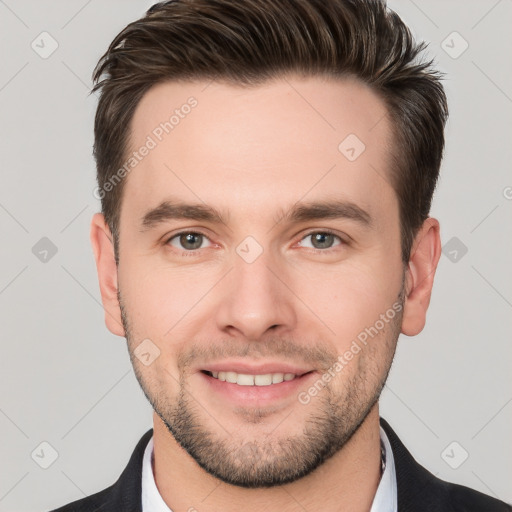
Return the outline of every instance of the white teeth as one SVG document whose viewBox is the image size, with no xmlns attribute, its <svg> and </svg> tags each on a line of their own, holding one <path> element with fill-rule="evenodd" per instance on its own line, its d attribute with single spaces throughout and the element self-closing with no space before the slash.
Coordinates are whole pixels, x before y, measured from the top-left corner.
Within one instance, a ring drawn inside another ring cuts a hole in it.
<svg viewBox="0 0 512 512">
<path fill-rule="evenodd" d="M 261 375 L 244 374 L 240 374 L 230 371 L 226 372 L 220 371 L 218 372 L 211 372 L 212 376 L 219 380 L 237 384 L 243 386 L 266 386 L 292 380 L 297 376 L 292 373 L 273 373 Z"/>
<path fill-rule="evenodd" d="M 235 383 L 237 383 L 237 374 L 234 372 L 225 372 L 225 378 L 226 382 Z"/>
<path fill-rule="evenodd" d="M 243 374 L 239 374 L 238 373 L 236 382 L 238 385 L 249 386 L 253 386 L 255 383 L 255 379 L 254 375 Z"/>
<path fill-rule="evenodd" d="M 272 374 L 265 374 L 263 375 L 255 375 L 254 379 L 255 383 L 255 385 L 260 386 L 267 386 L 272 384 Z"/>
<path fill-rule="evenodd" d="M 284 374 L 282 373 L 274 373 L 276 374 L 272 374 L 272 384 L 279 383 L 281 383 L 284 379 Z"/>
</svg>

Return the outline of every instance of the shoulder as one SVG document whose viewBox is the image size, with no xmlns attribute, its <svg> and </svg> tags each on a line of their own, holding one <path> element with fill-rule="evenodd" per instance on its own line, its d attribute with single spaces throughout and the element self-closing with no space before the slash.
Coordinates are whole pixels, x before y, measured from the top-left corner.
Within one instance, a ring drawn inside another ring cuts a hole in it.
<svg viewBox="0 0 512 512">
<path fill-rule="evenodd" d="M 116 482 L 112 485 L 99 492 L 67 504 L 57 509 L 52 510 L 51 512 L 110 512 L 117 510 L 122 510 L 125 512 L 141 512 L 141 488 L 143 457 L 146 447 L 153 434 L 153 429 L 149 429 L 142 437 L 139 441 L 132 454 L 127 465 Z"/>
<path fill-rule="evenodd" d="M 398 512 L 429 512 L 433 511 L 440 512 L 512 512 L 512 506 L 504 502 L 470 488 L 457 484 L 445 481 L 438 478 L 418 463 L 404 445 L 391 427 L 384 419 L 380 417 L 380 422 L 389 440 L 392 450 L 395 468 L 398 504 Z"/>
<path fill-rule="evenodd" d="M 429 476 L 429 483 L 425 488 L 425 494 L 423 497 L 428 501 L 430 497 L 438 508 L 435 510 L 444 510 L 452 512 L 512 512 L 512 506 L 495 498 L 465 486 L 442 480 L 430 473 L 425 469 Z"/>
<path fill-rule="evenodd" d="M 101 512 L 109 510 L 108 505 L 112 500 L 113 485 L 99 492 L 84 498 L 75 501 L 53 510 L 49 512 Z"/>
<path fill-rule="evenodd" d="M 440 482 L 447 484 L 448 488 L 447 490 L 451 508 L 455 512 L 478 512 L 482 511 L 489 512 L 512 512 L 512 506 L 504 502 L 470 488 L 461 485 L 450 483 L 437 479 Z"/>
</svg>

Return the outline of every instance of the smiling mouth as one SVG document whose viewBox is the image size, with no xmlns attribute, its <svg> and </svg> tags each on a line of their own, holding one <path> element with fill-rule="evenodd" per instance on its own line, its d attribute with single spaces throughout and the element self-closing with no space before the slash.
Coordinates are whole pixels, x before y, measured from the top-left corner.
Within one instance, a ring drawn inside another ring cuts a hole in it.
<svg viewBox="0 0 512 512">
<path fill-rule="evenodd" d="M 268 386 L 300 378 L 312 372 L 307 372 L 301 375 L 290 373 L 278 373 L 256 374 L 246 374 L 229 371 L 225 371 L 213 372 L 202 369 L 202 373 L 218 380 L 239 385 L 240 386 Z"/>
</svg>

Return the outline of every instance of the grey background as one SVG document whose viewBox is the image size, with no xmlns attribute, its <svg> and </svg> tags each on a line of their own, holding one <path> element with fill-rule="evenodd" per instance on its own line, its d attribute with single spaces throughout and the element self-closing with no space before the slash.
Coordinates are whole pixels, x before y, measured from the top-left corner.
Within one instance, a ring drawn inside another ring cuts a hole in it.
<svg viewBox="0 0 512 512">
<path fill-rule="evenodd" d="M 134 378 L 124 340 L 111 335 L 105 327 L 93 257 L 88 236 L 90 217 L 100 206 L 93 196 L 95 168 L 91 153 L 95 96 L 89 96 L 91 70 L 112 39 L 129 22 L 141 16 L 152 2 L 129 0 L 30 0 L 0 0 L 1 68 L 0 72 L 1 144 L 0 228 L 2 236 L 0 274 L 1 348 L 0 429 L 0 511 L 36 511 L 55 507 L 105 488 L 117 479 L 141 435 L 152 426 L 151 410 Z M 512 207 L 511 140 L 512 96 L 511 41 L 512 1 L 455 1 L 395 0 L 390 3 L 418 37 L 430 41 L 429 53 L 448 76 L 446 87 L 452 113 L 447 130 L 447 149 L 432 215 L 441 220 L 443 244 L 447 244 L 439 265 L 426 329 L 416 338 L 401 337 L 395 362 L 381 401 L 381 415 L 389 421 L 418 461 L 442 479 L 458 482 L 512 503 L 512 387 L 511 370 L 512 243 L 510 215 Z M 50 49 L 50 41 L 38 35 L 45 30 L 59 43 L 55 52 L 45 60 L 31 48 L 32 41 Z M 46 470 L 39 465 L 51 463 L 52 449 L 40 443 L 47 441 L 59 456 Z M 455 30 L 470 46 L 456 58 L 464 44 Z"/>
</svg>

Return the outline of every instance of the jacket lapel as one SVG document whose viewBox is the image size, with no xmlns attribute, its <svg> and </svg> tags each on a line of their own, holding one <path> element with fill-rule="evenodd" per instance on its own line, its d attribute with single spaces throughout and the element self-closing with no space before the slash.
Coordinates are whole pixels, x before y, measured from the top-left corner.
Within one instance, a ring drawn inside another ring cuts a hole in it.
<svg viewBox="0 0 512 512">
<path fill-rule="evenodd" d="M 142 467 L 144 451 L 153 433 L 153 429 L 149 429 L 142 437 L 139 441 L 127 465 L 117 481 L 110 489 L 109 500 L 99 510 L 104 511 L 121 510 L 124 512 L 142 512 L 142 500 L 141 496 L 142 478 Z"/>
<path fill-rule="evenodd" d="M 387 435 L 393 452 L 397 483 L 397 492 L 398 512 L 437 512 L 454 510 L 454 505 L 458 506 L 457 510 L 482 510 L 511 511 L 512 507 L 469 489 L 439 479 L 419 464 L 403 444 L 386 420 L 380 417 L 380 423 Z M 141 488 L 142 478 L 142 466 L 144 451 L 153 433 L 153 429 L 149 429 L 140 439 L 126 467 L 115 484 L 103 493 L 104 498 L 108 498 L 106 502 L 102 502 L 100 508 L 94 508 L 95 512 L 103 512 L 115 510 L 121 510 L 125 512 L 142 512 Z M 483 508 L 479 507 L 480 502 Z"/>
</svg>

